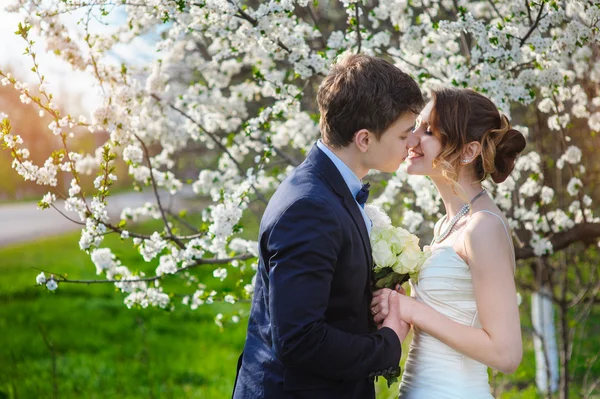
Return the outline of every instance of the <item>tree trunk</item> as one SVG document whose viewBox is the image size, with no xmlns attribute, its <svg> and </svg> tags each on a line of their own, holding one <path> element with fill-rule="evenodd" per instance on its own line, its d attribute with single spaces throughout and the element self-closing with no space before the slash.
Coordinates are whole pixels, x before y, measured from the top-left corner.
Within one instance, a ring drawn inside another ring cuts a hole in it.
<svg viewBox="0 0 600 399">
<path fill-rule="evenodd" d="M 534 332 L 533 342 L 534 346 L 536 365 L 536 383 L 538 391 L 543 394 L 551 394 L 557 391 L 559 382 L 558 352 L 557 347 L 557 340 L 554 322 L 554 311 L 549 287 L 544 285 L 539 291 L 532 293 L 531 304 L 531 315 Z"/>
</svg>

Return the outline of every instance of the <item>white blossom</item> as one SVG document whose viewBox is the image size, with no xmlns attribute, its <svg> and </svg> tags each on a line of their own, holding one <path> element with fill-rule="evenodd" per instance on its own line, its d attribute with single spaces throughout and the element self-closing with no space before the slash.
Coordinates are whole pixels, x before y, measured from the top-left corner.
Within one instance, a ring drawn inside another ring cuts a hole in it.
<svg viewBox="0 0 600 399">
<path fill-rule="evenodd" d="M 600 112 L 596 112 L 590 116 L 588 120 L 588 122 L 589 128 L 596 132 L 600 132 Z"/>
<path fill-rule="evenodd" d="M 136 305 L 146 309 L 148 306 L 159 307 L 164 309 L 168 306 L 170 302 L 170 298 L 167 294 L 163 293 L 161 288 L 149 288 L 144 291 L 138 291 L 130 293 L 125 299 L 124 301 L 127 307 L 131 308 Z"/>
<path fill-rule="evenodd" d="M 567 186 L 567 192 L 572 196 L 576 196 L 579 191 L 579 190 L 582 186 L 583 185 L 581 180 L 575 177 L 571 178 Z"/>
<path fill-rule="evenodd" d="M 175 273 L 177 270 L 177 261 L 173 256 L 169 255 L 160 256 L 160 260 L 158 268 L 156 270 L 156 275 L 171 274 Z"/>
<path fill-rule="evenodd" d="M 551 203 L 554 197 L 554 191 L 551 187 L 544 186 L 541 190 L 540 196 L 543 204 L 547 204 Z"/>
<path fill-rule="evenodd" d="M 57 289 L 58 285 L 56 281 L 52 278 L 46 282 L 46 286 L 49 291 L 53 291 Z"/>
<path fill-rule="evenodd" d="M 142 256 L 146 262 L 148 262 L 153 259 L 167 246 L 167 242 L 156 232 L 154 232 L 149 239 L 145 239 L 139 247 L 139 251 Z"/>
<path fill-rule="evenodd" d="M 402 222 L 405 227 L 412 233 L 416 233 L 417 231 L 424 221 L 424 217 L 421 213 L 413 211 L 409 209 L 405 209 L 403 212 L 403 218 Z"/>
<path fill-rule="evenodd" d="M 56 201 L 56 195 L 53 193 L 49 192 L 45 194 L 41 200 L 40 203 L 44 204 L 47 206 L 48 206 Z M 38 206 L 38 210 L 40 208 L 39 204 Z"/>
<path fill-rule="evenodd" d="M 578 164 L 581 160 L 582 155 L 582 151 L 577 147 L 572 145 L 567 148 L 565 153 L 561 156 L 557 162 L 557 168 L 562 169 L 564 165 L 564 161 L 570 164 Z"/>
<path fill-rule="evenodd" d="M 540 236 L 534 233 L 530 242 L 536 256 L 548 255 L 553 253 L 553 248 L 551 242 L 546 238 Z"/>
<path fill-rule="evenodd" d="M 123 151 L 123 159 L 126 161 L 130 161 L 134 163 L 141 163 L 143 158 L 143 150 L 137 146 L 133 145 L 128 145 Z"/>
<path fill-rule="evenodd" d="M 170 307 L 169 295 L 154 281 L 150 289 L 142 272 L 131 271 L 107 248 L 100 248 L 106 235 L 116 230 L 127 245 L 133 245 L 158 276 L 175 273 L 205 257 L 224 259 L 243 253 L 258 257 L 258 242 L 239 238 L 249 206 L 253 210 L 286 179 L 318 139 L 320 133 L 314 89 L 338 59 L 358 51 L 359 38 L 352 22 L 359 11 L 360 53 L 386 57 L 416 79 L 425 93 L 442 86 L 469 87 L 486 94 L 531 142 L 517 159 L 512 173 L 503 184 L 483 183 L 497 205 L 508 215 L 510 225 L 537 256 L 551 253 L 550 235 L 584 222 L 600 222 L 593 212 L 593 187 L 582 186 L 593 160 L 582 156 L 590 147 L 585 138 L 600 132 L 600 64 L 597 50 L 599 9 L 591 3 L 577 0 L 547 5 L 533 28 L 525 4 L 503 1 L 458 3 L 467 11 L 451 19 L 445 10 L 457 7 L 450 1 L 435 2 L 382 0 L 365 9 L 366 1 L 348 0 L 312 5 L 309 0 L 256 2 L 243 6 L 252 23 L 240 18 L 236 2 L 221 0 L 202 1 L 202 7 L 188 6 L 181 9 L 173 1 L 149 0 L 144 8 L 126 4 L 104 9 L 106 0 L 77 2 L 12 0 L 6 8 L 15 19 L 24 20 L 44 46 L 34 50 L 51 54 L 79 73 L 87 73 L 95 79 L 94 91 L 102 96 L 87 118 L 59 99 L 44 76 L 30 93 L 28 85 L 0 68 L 0 83 L 47 121 L 38 133 L 43 145 L 27 142 L 32 135 L 18 135 L 7 114 L 0 113 L 0 144 L 11 157 L 13 172 L 33 184 L 53 187 L 38 203 L 41 208 L 57 206 L 56 197 L 68 191 L 63 210 L 68 217 L 84 223 L 78 245 L 89 253 L 98 274 L 104 273 L 126 297 L 127 306 Z M 408 176 L 403 166 L 393 174 L 368 172 L 380 185 L 370 200 L 380 210 L 365 209 L 375 229 L 400 223 L 410 231 L 427 235 L 440 215 L 442 202 L 431 179 L 423 176 Z M 157 186 L 164 211 L 181 200 L 202 218 L 183 228 L 172 215 L 167 215 L 177 235 L 199 230 L 194 238 L 175 243 L 165 226 L 158 227 L 143 240 L 134 223 L 163 217 L 156 201 L 119 209 L 128 230 L 108 218 L 108 204 L 115 204 L 113 197 L 105 195 L 120 176 L 124 176 L 145 194 Z M 95 7 L 122 14 L 126 20 L 110 29 L 89 28 L 88 42 L 83 47 L 79 35 L 64 21 Z M 254 293 L 255 278 L 242 282 L 234 293 L 217 293 L 199 285 L 182 301 L 193 309 L 220 299 L 230 303 Z M 132 61 L 125 56 L 117 65 L 113 57 L 157 29 L 150 56 Z M 555 147 L 546 147 L 543 160 L 538 144 L 563 140 L 568 144 L 552 169 L 545 166 Z M 309 5 L 334 28 L 321 32 L 304 13 Z M 229 262 L 235 271 L 257 271 L 257 259 Z M 59 280 L 39 274 L 35 281 L 56 289 Z M 216 279 L 227 279 L 228 269 L 223 263 L 212 273 Z M 536 124 L 523 116 L 541 112 L 542 123 Z M 190 286 L 198 284 L 191 273 L 181 280 Z M 226 317 L 221 314 L 215 321 L 221 327 Z M 385 248 L 378 248 L 378 258 L 385 258 Z M 560 210 L 565 194 L 572 196 Z M 88 150 L 90 142 L 99 148 Z"/>
<path fill-rule="evenodd" d="M 213 275 L 214 277 L 220 279 L 222 282 L 227 276 L 227 269 L 225 268 L 218 268 L 213 271 Z"/>
<path fill-rule="evenodd" d="M 41 272 L 40 274 L 36 276 L 36 282 L 38 285 L 42 285 L 46 283 L 46 277 L 44 273 L 45 272 Z"/>
</svg>

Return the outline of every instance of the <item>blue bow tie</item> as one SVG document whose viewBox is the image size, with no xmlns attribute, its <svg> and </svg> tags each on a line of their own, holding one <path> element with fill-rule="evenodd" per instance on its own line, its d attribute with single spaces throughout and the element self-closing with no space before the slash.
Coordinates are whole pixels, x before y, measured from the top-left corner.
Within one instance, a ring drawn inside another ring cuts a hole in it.
<svg viewBox="0 0 600 399">
<path fill-rule="evenodd" d="M 360 190 L 356 195 L 356 200 L 363 208 L 369 196 L 369 193 L 370 183 L 365 183 Z"/>
</svg>

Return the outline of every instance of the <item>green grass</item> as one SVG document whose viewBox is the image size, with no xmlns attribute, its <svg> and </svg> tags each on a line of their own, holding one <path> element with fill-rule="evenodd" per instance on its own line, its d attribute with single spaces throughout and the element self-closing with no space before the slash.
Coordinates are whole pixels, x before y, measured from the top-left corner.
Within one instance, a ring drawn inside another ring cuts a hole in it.
<svg viewBox="0 0 600 399">
<path fill-rule="evenodd" d="M 0 398 L 224 398 L 230 397 L 238 356 L 244 344 L 246 319 L 239 324 L 228 324 L 222 332 L 213 322 L 216 312 L 228 313 L 232 309 L 230 305 L 217 304 L 201 307 L 194 312 L 180 305 L 180 297 L 172 298 L 177 308 L 174 312 L 155 309 L 127 309 L 123 302 L 124 295 L 118 292 L 110 285 L 75 285 L 61 284 L 55 294 L 33 284 L 39 269 L 69 274 L 73 278 L 97 279 L 90 257 L 78 249 L 78 234 L 70 234 L 34 243 L 0 249 L 0 394 Z M 517 372 L 510 376 L 498 375 L 495 381 L 504 393 L 499 398 L 538 398 L 533 385 L 535 369 L 527 304 L 523 303 L 522 313 L 525 356 Z M 583 336 L 578 336 L 573 356 L 572 367 L 576 381 L 571 398 L 580 398 L 578 391 L 586 369 L 586 357 L 600 352 L 600 315 L 592 311 Z M 107 244 L 131 269 L 144 269 L 150 272 L 157 264 L 145 265 L 129 243 L 122 243 L 116 237 L 107 237 Z M 196 274 L 201 281 L 221 289 L 232 290 L 236 279 L 221 283 L 212 277 L 212 269 L 199 269 Z M 381 378 L 377 384 L 380 399 L 396 398 L 397 384 L 388 390 Z M 193 290 L 184 286 L 176 275 L 164 284 L 174 288 Z M 600 375 L 600 364 L 591 372 L 592 377 Z M 238 310 L 248 309 L 248 304 L 238 304 Z M 404 346 L 404 357 L 408 350 L 408 339 Z"/>
<path fill-rule="evenodd" d="M 61 284 L 55 294 L 34 285 L 37 268 L 64 273 L 83 278 L 96 278 L 93 265 L 86 254 L 77 248 L 77 235 L 70 235 L 0 250 L 0 398 L 224 398 L 230 395 L 238 356 L 243 346 L 245 323 L 228 325 L 222 333 L 214 322 L 214 316 L 225 305 L 215 304 L 192 311 L 180 305 L 175 312 L 153 309 L 127 309 L 123 302 L 123 296 L 110 285 L 75 285 Z M 124 260 L 136 258 L 115 240 L 110 247 L 117 247 Z"/>
</svg>

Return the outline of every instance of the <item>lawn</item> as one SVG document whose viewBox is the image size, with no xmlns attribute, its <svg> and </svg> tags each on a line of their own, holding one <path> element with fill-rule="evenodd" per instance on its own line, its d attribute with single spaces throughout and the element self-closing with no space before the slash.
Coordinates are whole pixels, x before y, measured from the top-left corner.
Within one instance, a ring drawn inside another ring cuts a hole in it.
<svg viewBox="0 0 600 399">
<path fill-rule="evenodd" d="M 221 331 L 214 322 L 214 315 L 221 311 L 228 314 L 232 305 L 216 304 L 201 307 L 194 311 L 180 305 L 180 298 L 173 298 L 177 308 L 174 312 L 154 309 L 127 309 L 123 303 L 123 296 L 110 285 L 61 285 L 54 294 L 34 285 L 37 268 L 64 273 L 82 278 L 96 278 L 93 265 L 86 254 L 79 250 L 77 233 L 0 250 L 0 398 L 230 398 L 238 355 L 243 347 L 246 319 L 239 324 L 229 324 Z M 524 360 L 516 373 L 510 376 L 498 375 L 497 382 L 504 392 L 500 398 L 537 398 L 532 382 L 535 376 L 531 335 L 527 317 L 523 316 L 525 347 Z M 597 312 L 588 320 L 587 339 L 578 341 L 574 353 L 573 367 L 576 379 L 582 380 L 586 355 L 600 352 L 600 320 Z M 139 259 L 133 249 L 110 236 L 108 242 L 130 267 Z M 388 390 L 381 379 L 378 383 L 379 398 L 390 399 L 397 396 L 397 385 Z M 199 278 L 217 286 L 222 283 L 212 277 L 211 270 L 198 271 Z M 579 397 L 574 387 L 572 398 Z M 248 304 L 240 304 L 241 309 L 247 309 Z M 597 366 L 592 375 L 600 373 Z M 171 280 L 168 285 L 179 283 Z"/>
<path fill-rule="evenodd" d="M 93 265 L 86 254 L 79 250 L 77 233 L 65 236 L 0 250 L 0 398 L 226 398 L 231 392 L 237 358 L 243 346 L 245 323 L 229 325 L 221 332 L 214 322 L 214 317 L 225 305 L 215 304 L 192 311 L 182 306 L 173 312 L 154 309 L 127 309 L 123 303 L 123 296 L 110 285 L 63 285 L 53 294 L 35 284 L 36 267 L 84 278 L 96 278 Z"/>
</svg>

